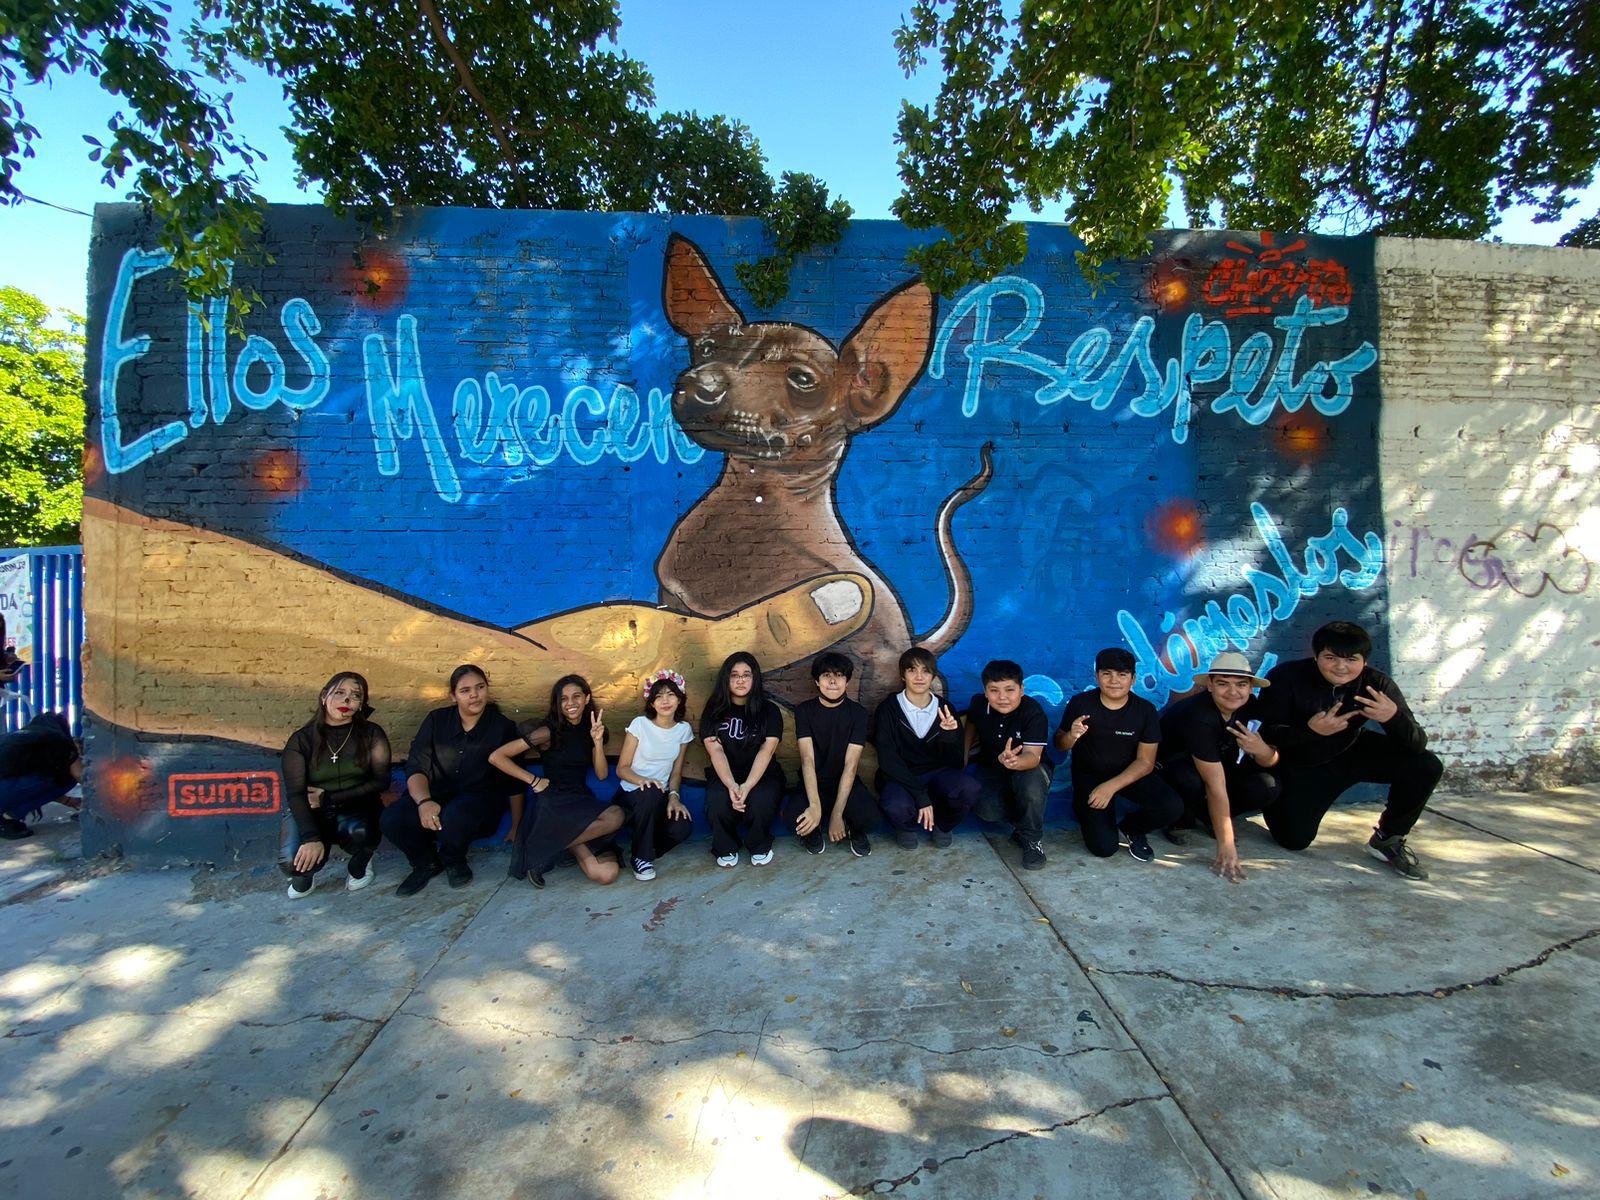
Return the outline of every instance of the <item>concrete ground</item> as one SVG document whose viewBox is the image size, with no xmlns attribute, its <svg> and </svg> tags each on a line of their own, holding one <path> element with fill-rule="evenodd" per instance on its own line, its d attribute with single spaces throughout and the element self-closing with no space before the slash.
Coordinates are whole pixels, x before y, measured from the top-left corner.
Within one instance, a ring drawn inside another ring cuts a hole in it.
<svg viewBox="0 0 1600 1200">
<path fill-rule="evenodd" d="M 1415 839 L 1434 880 L 1410 885 L 1359 853 L 1372 812 L 1337 810 L 1311 852 L 1284 853 L 1253 823 L 1239 835 L 1251 877 L 1233 887 L 1208 874 L 1209 842 L 1161 851 L 1157 864 L 1086 858 L 1073 829 L 1049 833 L 1047 869 L 1023 873 L 1007 840 L 966 830 L 951 849 L 809 856 L 785 839 L 772 867 L 717 870 L 699 840 L 664 860 L 658 880 L 599 889 L 559 870 L 543 893 L 503 878 L 504 857 L 482 853 L 471 887 L 395 898 L 401 863 L 386 852 L 376 888 L 346 895 L 337 865 L 309 900 L 289 904 L 274 873 L 119 871 L 74 861 L 70 821 L 0 850 L 0 1196 L 349 1200 L 361 1198 L 810 1197 L 898 1192 L 940 1197 L 1556 1197 L 1600 1194 L 1600 788 L 1438 798 Z"/>
</svg>

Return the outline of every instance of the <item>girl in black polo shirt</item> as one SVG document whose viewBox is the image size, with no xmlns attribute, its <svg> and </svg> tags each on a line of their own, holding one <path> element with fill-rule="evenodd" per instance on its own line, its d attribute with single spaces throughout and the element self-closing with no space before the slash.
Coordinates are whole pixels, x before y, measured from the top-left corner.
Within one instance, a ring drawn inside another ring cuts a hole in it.
<svg viewBox="0 0 1600 1200">
<path fill-rule="evenodd" d="M 750 653 L 736 652 L 723 662 L 699 729 L 713 769 L 707 780 L 706 815 L 713 832 L 713 848 L 719 867 L 737 866 L 741 842 L 750 853 L 751 865 L 764 866 L 773 860 L 773 837 L 771 827 L 785 790 L 785 777 L 773 758 L 783 731 L 782 715 L 776 703 L 765 696 L 760 665 Z"/>
</svg>

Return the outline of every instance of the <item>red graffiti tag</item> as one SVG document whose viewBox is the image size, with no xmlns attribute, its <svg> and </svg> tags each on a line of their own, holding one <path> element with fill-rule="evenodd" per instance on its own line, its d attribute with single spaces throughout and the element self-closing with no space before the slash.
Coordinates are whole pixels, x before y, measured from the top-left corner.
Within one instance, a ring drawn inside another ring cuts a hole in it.
<svg viewBox="0 0 1600 1200">
<path fill-rule="evenodd" d="M 1282 247 L 1273 246 L 1271 233 L 1262 233 L 1263 244 L 1258 250 L 1230 240 L 1226 245 L 1239 256 L 1221 259 L 1214 265 L 1201 290 L 1206 301 L 1213 306 L 1226 306 L 1224 315 L 1269 314 L 1276 305 L 1292 302 L 1302 295 L 1308 297 L 1314 307 L 1348 305 L 1353 294 L 1345 266 L 1335 261 L 1319 259 L 1291 260 L 1287 256 L 1307 249 L 1303 238 Z"/>
</svg>

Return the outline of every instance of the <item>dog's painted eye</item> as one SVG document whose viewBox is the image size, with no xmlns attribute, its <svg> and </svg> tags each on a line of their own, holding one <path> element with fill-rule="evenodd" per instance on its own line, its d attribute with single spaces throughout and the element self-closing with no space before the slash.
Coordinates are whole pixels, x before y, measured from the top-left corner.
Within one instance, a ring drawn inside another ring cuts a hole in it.
<svg viewBox="0 0 1600 1200">
<path fill-rule="evenodd" d="M 790 369 L 787 374 L 788 384 L 800 391 L 812 391 L 817 385 L 818 381 L 816 375 L 808 369 L 796 367 Z"/>
<path fill-rule="evenodd" d="M 708 335 L 697 338 L 692 346 L 696 355 L 708 356 L 714 353 L 716 348 L 715 339 Z"/>
</svg>

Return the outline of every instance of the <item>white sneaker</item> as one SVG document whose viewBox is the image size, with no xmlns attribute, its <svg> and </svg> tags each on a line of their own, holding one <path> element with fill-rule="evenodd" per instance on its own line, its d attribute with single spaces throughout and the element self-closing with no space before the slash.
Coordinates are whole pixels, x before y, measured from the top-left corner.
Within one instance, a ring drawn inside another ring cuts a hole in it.
<svg viewBox="0 0 1600 1200">
<path fill-rule="evenodd" d="M 770 864 L 774 857 L 774 851 L 771 849 L 761 854 L 752 854 L 750 860 L 751 866 L 764 866 Z"/>
<path fill-rule="evenodd" d="M 651 861 L 634 859 L 632 863 L 634 878 L 639 881 L 650 881 L 656 877 L 656 871 Z"/>
<path fill-rule="evenodd" d="M 347 892 L 356 892 L 369 886 L 375 878 L 375 861 L 369 860 L 364 875 L 358 877 L 352 875 L 347 877 L 345 888 Z"/>
<path fill-rule="evenodd" d="M 297 889 L 292 878 L 287 886 L 286 893 L 289 899 L 294 900 L 302 899 L 310 895 L 316 884 L 316 875 L 311 875 L 307 887 L 302 891 Z"/>
<path fill-rule="evenodd" d="M 719 867 L 726 868 L 732 868 L 737 866 L 739 862 L 739 853 L 736 851 L 729 854 L 718 856 L 716 862 Z"/>
</svg>

